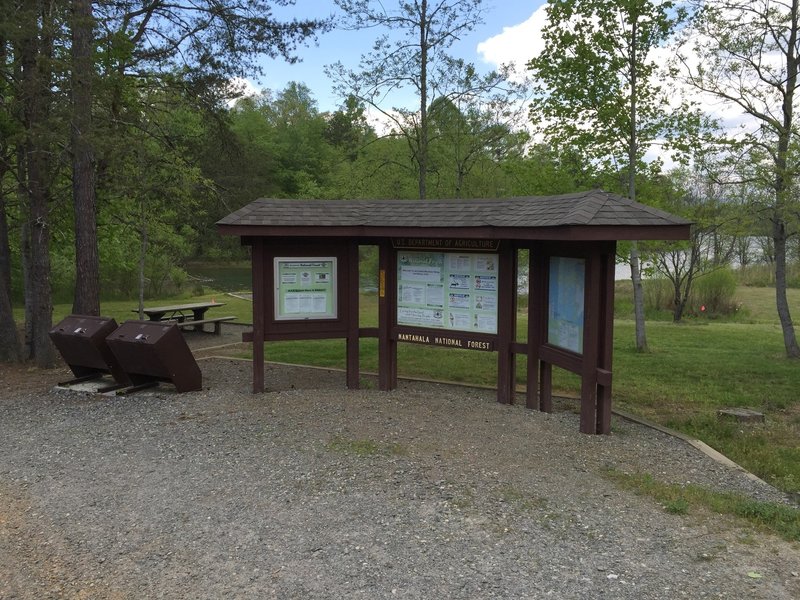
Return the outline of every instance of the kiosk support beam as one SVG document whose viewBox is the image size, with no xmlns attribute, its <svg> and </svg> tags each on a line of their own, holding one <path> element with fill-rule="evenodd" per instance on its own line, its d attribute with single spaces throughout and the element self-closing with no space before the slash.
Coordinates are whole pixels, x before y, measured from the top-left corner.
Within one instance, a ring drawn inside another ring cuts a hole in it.
<svg viewBox="0 0 800 600">
<path fill-rule="evenodd" d="M 264 374 L 264 351 L 265 329 L 266 296 L 267 292 L 266 285 L 265 243 L 264 238 L 255 237 L 251 246 L 252 258 L 253 314 L 253 393 L 262 393 L 265 387 Z"/>
<path fill-rule="evenodd" d="M 527 370 L 526 407 L 530 409 L 537 409 L 548 412 L 550 411 L 549 405 L 543 404 L 545 396 L 539 389 L 540 374 L 544 376 L 543 364 L 540 357 L 540 347 L 545 341 L 545 321 L 543 317 L 546 305 L 545 295 L 547 290 L 546 265 L 545 258 L 540 249 L 532 246 L 529 250 L 529 291 L 527 347 Z"/>
<path fill-rule="evenodd" d="M 600 319 L 598 346 L 599 350 L 598 363 L 598 373 L 606 377 L 598 377 L 597 408 L 597 420 L 596 433 L 610 434 L 611 412 L 613 336 L 615 258 L 616 252 L 614 243 L 607 253 L 602 256 L 602 279 Z"/>
<path fill-rule="evenodd" d="M 597 415 L 598 361 L 600 356 L 599 347 L 599 324 L 603 299 L 602 288 L 602 275 L 603 267 L 599 256 L 593 253 L 587 260 L 587 277 L 584 301 L 584 315 L 583 362 L 582 373 L 580 423 L 580 432 L 592 434 L 597 432 L 598 414 Z"/>
<path fill-rule="evenodd" d="M 397 342 L 392 337 L 390 328 L 393 320 L 392 311 L 396 301 L 396 262 L 394 258 L 395 254 L 392 249 L 389 240 L 382 240 L 379 246 L 379 280 L 378 284 L 379 306 L 379 333 L 378 337 L 379 387 L 380 391 L 388 391 L 396 388 L 397 382 Z"/>
<path fill-rule="evenodd" d="M 347 277 L 347 303 L 345 308 L 346 312 L 347 331 L 346 346 L 346 381 L 348 389 L 358 389 L 360 376 L 359 333 L 359 249 L 358 242 L 354 240 L 348 244 Z"/>
<path fill-rule="evenodd" d="M 540 411 L 550 413 L 552 412 L 552 367 L 551 363 L 541 360 L 540 365 L 539 407 Z"/>
<path fill-rule="evenodd" d="M 498 369 L 497 402 L 504 404 L 513 404 L 515 395 L 515 364 L 512 345 L 515 340 L 516 312 L 516 289 L 517 273 L 516 248 L 509 243 L 503 245 L 499 254 L 498 329 Z"/>
</svg>

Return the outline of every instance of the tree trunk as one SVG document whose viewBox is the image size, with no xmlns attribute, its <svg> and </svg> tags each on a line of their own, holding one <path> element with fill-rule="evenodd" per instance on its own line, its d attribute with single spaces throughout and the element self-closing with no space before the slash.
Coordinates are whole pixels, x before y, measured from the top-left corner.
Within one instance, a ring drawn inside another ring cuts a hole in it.
<svg viewBox="0 0 800 600">
<path fill-rule="evenodd" d="M 30 211 L 30 225 L 29 230 L 31 261 L 30 265 L 31 281 L 31 346 L 34 360 L 39 368 L 51 368 L 55 362 L 55 355 L 49 336 L 52 325 L 52 307 L 50 277 L 50 258 L 49 254 L 50 236 L 47 194 L 42 185 L 44 174 L 40 158 L 33 155 L 37 152 L 31 149 L 28 153 L 28 164 Z"/>
<path fill-rule="evenodd" d="M 19 362 L 22 358 L 17 329 L 12 310 L 11 289 L 11 270 L 9 237 L 5 198 L 2 188 L 0 188 L 0 362 Z M 3 181 L 4 169 L 0 169 L 0 181 Z"/>
<path fill-rule="evenodd" d="M 4 189 L 0 185 L 0 292 L 4 292 L 7 296 L 11 297 L 11 255 L 9 238 L 7 213 Z M 4 180 L 6 170 L 3 166 L 7 163 L 3 159 L 0 163 L 0 181 Z"/>
<path fill-rule="evenodd" d="M 690 266 L 691 271 L 687 275 L 683 283 L 683 292 L 680 291 L 680 283 L 676 284 L 675 308 L 673 314 L 673 322 L 676 323 L 680 322 L 685 311 L 685 308 L 689 299 L 694 278 L 695 267 L 694 264 Z"/>
<path fill-rule="evenodd" d="M 23 39 L 20 45 L 20 60 L 22 67 L 23 112 L 26 137 L 21 157 L 25 165 L 24 172 L 27 177 L 25 190 L 28 202 L 28 215 L 29 269 L 26 294 L 27 309 L 30 316 L 30 346 L 35 363 L 41 368 L 51 368 L 55 362 L 55 353 L 49 337 L 49 332 L 52 326 L 52 304 L 50 284 L 50 258 L 49 254 L 50 238 L 47 177 L 50 153 L 46 138 L 49 133 L 47 122 L 50 87 L 49 63 L 52 59 L 52 38 L 48 29 L 51 25 L 51 6 L 37 3 L 33 10 L 26 10 L 28 36 Z"/>
<path fill-rule="evenodd" d="M 682 319 L 683 314 L 685 309 L 685 302 L 678 299 L 675 304 L 673 311 L 673 323 L 679 323 Z"/>
<path fill-rule="evenodd" d="M 32 308 L 33 302 L 32 260 L 31 255 L 30 230 L 28 220 L 23 218 L 20 228 L 20 243 L 23 286 L 24 324 L 23 349 L 22 360 L 29 360 L 34 357 L 32 328 L 34 320 Z M 28 205 L 27 191 L 24 186 L 27 179 L 25 164 L 24 146 L 20 146 L 17 150 L 18 156 L 17 160 L 18 166 L 18 196 L 20 205 L 26 210 Z"/>
<path fill-rule="evenodd" d="M 628 143 L 628 197 L 633 201 L 637 200 L 636 185 L 636 168 L 638 157 L 638 138 L 637 103 L 638 83 L 636 66 L 638 59 L 636 53 L 638 38 L 638 21 L 633 18 L 632 25 L 629 62 L 631 66 L 630 87 L 630 104 L 629 108 L 630 128 Z M 646 336 L 646 327 L 643 289 L 641 280 L 640 259 L 637 242 L 633 241 L 631 247 L 630 260 L 631 276 L 633 287 L 633 294 L 635 325 L 635 340 L 637 352 L 648 352 L 648 346 Z"/>
<path fill-rule="evenodd" d="M 673 322 L 678 323 L 682 318 L 683 313 L 685 309 L 687 295 L 682 294 L 680 277 L 676 274 L 672 280 L 673 286 Z"/>
<path fill-rule="evenodd" d="M 419 170 L 419 199 L 424 200 L 427 195 L 428 146 L 427 87 L 428 47 L 428 19 L 427 0 L 422 0 L 419 13 L 420 21 L 420 122 L 418 141 L 418 153 L 417 158 Z"/>
<path fill-rule="evenodd" d="M 92 92 L 91 85 L 93 66 L 91 52 L 93 36 L 93 22 L 92 4 L 90 0 L 73 0 L 72 13 L 72 161 L 75 240 L 75 261 L 76 277 L 74 301 L 72 310 L 74 314 L 100 315 L 99 292 L 99 259 L 97 237 L 95 177 L 94 170 L 94 154 L 91 140 L 92 118 Z"/>
<path fill-rule="evenodd" d="M 786 233 L 785 224 L 780 218 L 776 218 L 773 224 L 773 235 L 775 259 L 775 282 L 777 310 L 782 329 L 786 354 L 788 358 L 800 358 L 800 352 L 790 312 L 787 295 L 786 266 Z"/>
<path fill-rule="evenodd" d="M 635 340 L 637 352 L 648 352 L 645 324 L 644 295 L 641 277 L 640 260 L 637 242 L 632 242 L 630 254 L 630 258 L 631 278 L 633 286 L 634 313 L 635 319 Z"/>
<path fill-rule="evenodd" d="M 0 184 L 0 362 L 19 362 L 22 356 L 17 329 L 12 310 L 11 281 L 11 257 L 8 227 L 8 221 L 4 188 Z M 10 155 L 5 155 L 0 162 L 0 182 L 4 181 L 7 173 Z M 0 63 L 5 64 L 6 60 L 6 40 L 0 37 Z"/>
<path fill-rule="evenodd" d="M 50 277 L 50 233 L 47 194 L 42 185 L 44 174 L 41 159 L 33 155 L 35 151 L 30 151 L 29 156 L 30 218 L 31 280 L 32 349 L 35 362 L 41 368 L 51 368 L 55 362 L 55 355 L 49 336 L 52 325 L 52 307 Z"/>
<path fill-rule="evenodd" d="M 13 317 L 11 299 L 9 295 L 4 290 L 0 290 L 0 362 L 11 363 L 20 361 L 22 357 L 16 325 L 15 321 Z"/>
<path fill-rule="evenodd" d="M 144 321 L 144 302 L 145 280 L 145 264 L 148 245 L 148 228 L 145 211 L 144 200 L 142 200 L 140 206 L 141 221 L 140 238 L 139 273 L 138 307 L 139 319 Z"/>
<path fill-rule="evenodd" d="M 798 18 L 800 14 L 800 3 L 796 0 L 791 1 L 791 27 L 785 55 L 786 67 L 786 80 L 782 103 L 783 122 L 778 132 L 777 146 L 775 156 L 775 191 L 776 207 L 773 217 L 773 232 L 775 269 L 776 305 L 781 325 L 787 358 L 800 358 L 800 349 L 797 342 L 787 297 L 786 264 L 786 254 L 787 236 L 786 227 L 787 197 L 790 193 L 795 177 L 788 167 L 788 159 L 791 140 L 796 124 L 794 120 L 794 96 L 800 69 L 800 58 L 795 54 L 798 32 Z"/>
</svg>

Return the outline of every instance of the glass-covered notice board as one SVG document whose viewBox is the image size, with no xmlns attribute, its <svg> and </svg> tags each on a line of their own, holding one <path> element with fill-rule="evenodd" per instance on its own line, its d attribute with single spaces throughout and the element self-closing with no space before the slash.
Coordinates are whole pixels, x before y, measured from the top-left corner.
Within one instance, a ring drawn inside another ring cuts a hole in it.
<svg viewBox="0 0 800 600">
<path fill-rule="evenodd" d="M 337 257 L 276 257 L 274 261 L 275 285 L 274 289 L 275 299 L 275 320 L 337 319 L 336 284 Z"/>
</svg>

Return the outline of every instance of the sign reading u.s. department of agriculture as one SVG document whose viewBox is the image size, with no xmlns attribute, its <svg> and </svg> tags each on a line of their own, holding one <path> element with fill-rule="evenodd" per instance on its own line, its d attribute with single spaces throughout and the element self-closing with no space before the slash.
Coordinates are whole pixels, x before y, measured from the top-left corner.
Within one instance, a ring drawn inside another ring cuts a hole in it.
<svg viewBox="0 0 800 600">
<path fill-rule="evenodd" d="M 337 261 L 336 257 L 276 257 L 274 261 L 275 297 L 275 320 L 286 320 L 337 319 L 336 292 L 336 273 Z"/>
<path fill-rule="evenodd" d="M 397 251 L 397 325 L 435 328 L 457 331 L 492 334 L 497 334 L 498 292 L 498 274 L 499 260 L 497 254 L 461 252 Z"/>
<path fill-rule="evenodd" d="M 493 252 L 498 250 L 500 245 L 499 240 L 476 239 L 463 239 L 419 238 L 406 237 L 402 238 L 392 238 L 392 245 L 395 249 L 424 250 L 470 251 L 474 251 Z"/>
</svg>

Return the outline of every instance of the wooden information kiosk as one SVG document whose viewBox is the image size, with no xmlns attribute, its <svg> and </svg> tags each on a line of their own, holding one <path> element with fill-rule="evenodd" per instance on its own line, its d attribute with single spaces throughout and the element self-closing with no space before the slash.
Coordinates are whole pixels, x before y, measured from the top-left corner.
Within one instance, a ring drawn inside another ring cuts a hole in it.
<svg viewBox="0 0 800 600">
<path fill-rule="evenodd" d="M 417 343 L 498 353 L 497 401 L 510 404 L 515 398 L 515 354 L 527 356 L 526 406 L 549 412 L 552 407 L 551 367 L 558 366 L 581 376 L 581 433 L 610 433 L 611 405 L 614 277 L 617 240 L 688 240 L 690 223 L 664 212 L 603 191 L 595 190 L 559 196 L 471 200 L 387 200 L 383 201 L 257 200 L 217 222 L 219 233 L 238 236 L 252 248 L 253 302 L 253 332 L 244 339 L 253 342 L 253 392 L 264 391 L 264 341 L 333 338 L 345 338 L 347 351 L 347 387 L 359 387 L 359 338 L 378 337 L 380 390 L 392 390 L 397 384 L 397 343 Z M 359 327 L 359 245 L 379 247 L 379 315 L 377 328 Z M 529 294 L 527 342 L 516 341 L 518 251 L 529 250 Z"/>
</svg>

